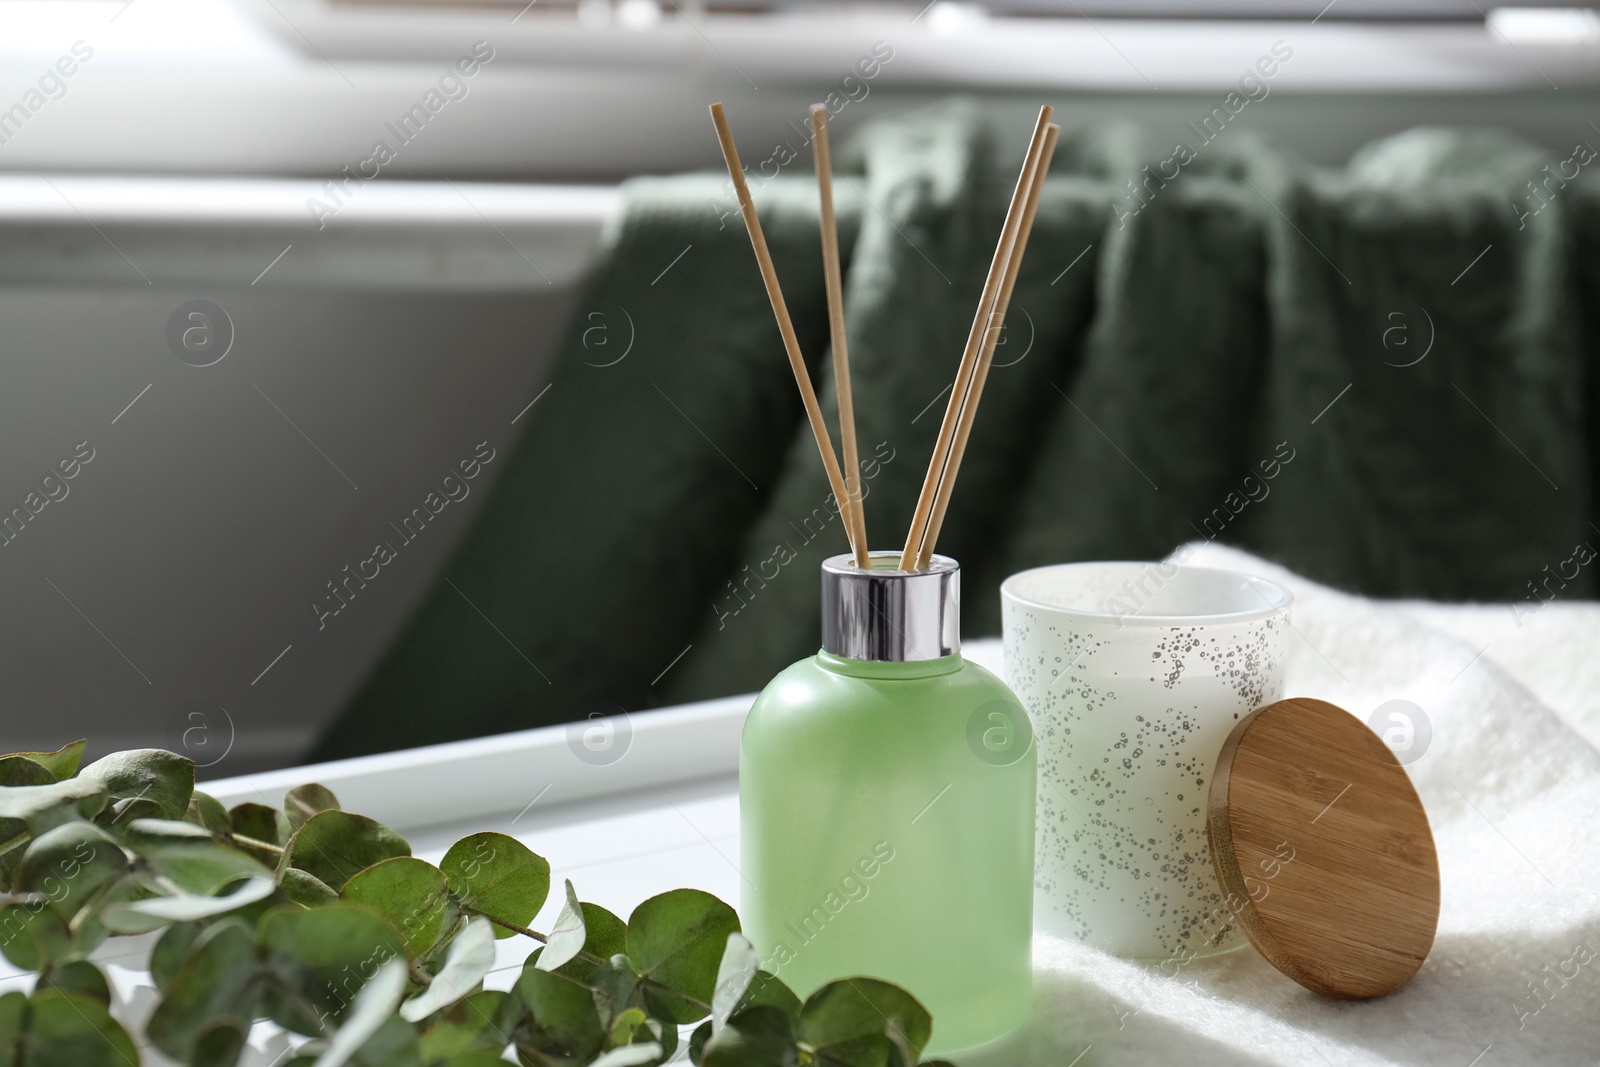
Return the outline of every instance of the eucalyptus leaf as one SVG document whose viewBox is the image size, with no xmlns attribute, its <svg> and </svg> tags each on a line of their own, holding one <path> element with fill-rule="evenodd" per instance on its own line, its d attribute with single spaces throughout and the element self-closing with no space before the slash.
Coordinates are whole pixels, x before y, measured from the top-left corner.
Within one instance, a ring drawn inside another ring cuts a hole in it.
<svg viewBox="0 0 1600 1067">
<path fill-rule="evenodd" d="M 720 1030 L 734 1010 L 739 1007 L 759 969 L 759 957 L 752 943 L 740 933 L 730 933 L 727 939 L 726 946 L 719 966 L 712 998 L 712 1017 L 713 1030 Z"/>
<path fill-rule="evenodd" d="M 402 958 L 394 957 L 380 965 L 373 977 L 360 988 L 327 1048 L 317 1059 L 315 1067 L 343 1067 L 392 1016 L 399 1004 L 407 982 L 407 966 Z"/>
<path fill-rule="evenodd" d="M 339 897 L 367 906 L 388 920 L 402 936 L 409 956 L 414 959 L 424 954 L 436 944 L 451 906 L 448 883 L 443 873 L 431 864 L 411 856 L 398 856 L 378 863 L 354 874 L 339 893 Z"/>
<path fill-rule="evenodd" d="M 183 965 L 169 982 L 160 1001 L 145 1027 L 146 1035 L 157 1048 L 174 1059 L 182 1061 L 199 1035 L 218 1017 L 254 1018 L 259 1003 L 265 971 L 258 960 L 256 944 L 249 926 L 241 920 L 231 919 L 216 923 L 199 935 Z"/>
<path fill-rule="evenodd" d="M 18 887 L 24 891 L 42 895 L 63 918 L 70 920 L 87 900 L 108 881 L 129 871 L 129 859 L 119 844 L 101 829 L 89 822 L 69 822 L 35 837 L 24 852 L 16 879 Z"/>
<path fill-rule="evenodd" d="M 194 786 L 194 763 L 186 758 L 163 750 L 146 749 L 117 752 L 80 769 L 77 779 L 101 783 L 113 802 L 137 798 L 151 801 L 159 809 L 161 818 L 180 820 L 187 810 Z"/>
<path fill-rule="evenodd" d="M 15 1055 L 14 1063 L 28 1067 L 128 1067 L 139 1062 L 137 1048 L 122 1027 L 99 1001 L 77 993 L 56 989 L 35 990 L 27 1002 L 27 1010 L 21 1014 L 21 1024 L 8 1049 Z M 5 1029 L 4 1017 L 16 1010 L 11 1002 L 0 1010 L 0 1033 Z"/>
<path fill-rule="evenodd" d="M 287 896 L 296 903 L 308 908 L 338 899 L 339 895 L 333 889 L 316 877 L 304 871 L 291 867 L 282 869 L 279 874 L 280 884 Z"/>
<path fill-rule="evenodd" d="M 0 952 L 14 965 L 25 970 L 36 971 L 52 963 L 70 958 L 74 952 L 73 938 L 66 922 L 56 911 L 42 904 L 12 904 L 0 910 Z"/>
<path fill-rule="evenodd" d="M 54 780 L 64 780 L 77 775 L 87 744 L 87 739 L 79 739 L 51 752 L 23 752 L 8 754 L 22 757 L 42 766 L 53 775 Z"/>
<path fill-rule="evenodd" d="M 287 847 L 284 864 L 307 871 L 338 892 L 355 873 L 390 858 L 410 855 L 410 847 L 401 835 L 373 819 L 329 808 L 313 815 L 300 826 Z"/>
<path fill-rule="evenodd" d="M 788 1017 L 775 1007 L 761 1006 L 742 1010 L 731 1017 L 725 1025 L 706 1040 L 701 1050 L 699 1062 L 703 1067 L 797 1067 L 798 1055 L 794 1034 Z"/>
<path fill-rule="evenodd" d="M 232 1017 L 225 1017 L 211 1022 L 197 1034 L 191 1044 L 187 1061 L 188 1067 L 235 1067 L 243 1053 L 250 1027 L 249 1020 Z"/>
<path fill-rule="evenodd" d="M 522 1029 L 517 1042 L 519 1049 L 525 1044 L 538 1055 L 559 1060 L 587 1063 L 597 1055 L 605 1044 L 607 1029 L 597 1010 L 594 998 L 589 988 L 561 974 L 525 966 L 513 990 L 531 1013 L 531 1018 Z"/>
<path fill-rule="evenodd" d="M 164 994 L 186 961 L 195 942 L 206 927 L 198 922 L 175 922 L 165 930 L 152 949 L 150 957 L 150 974 L 158 991 Z"/>
<path fill-rule="evenodd" d="M 103 909 L 102 920 L 112 932 L 122 934 L 144 933 L 175 922 L 200 920 L 224 914 L 264 899 L 274 892 L 276 884 L 271 877 L 264 874 L 241 881 L 228 893 L 218 896 L 206 896 L 194 894 L 143 899 L 113 904 Z"/>
<path fill-rule="evenodd" d="M 52 965 L 40 974 L 38 988 L 52 988 L 74 993 L 96 1001 L 109 1008 L 111 997 L 110 987 L 104 975 L 94 964 L 84 960 L 78 960 Z"/>
<path fill-rule="evenodd" d="M 253 802 L 243 802 L 229 809 L 230 830 L 233 834 L 242 835 L 265 844 L 281 848 L 292 834 L 293 828 L 284 813 L 267 805 Z"/>
<path fill-rule="evenodd" d="M 26 1024 L 27 1008 L 27 996 L 18 991 L 0 994 L 0 1067 L 19 1067 L 19 1050 L 20 1038 Z"/>
<path fill-rule="evenodd" d="M 298 1003 L 274 992 L 266 1000 L 267 1013 L 284 1027 L 311 1037 L 323 1033 L 325 1020 L 342 1018 L 359 990 L 376 975 L 379 968 L 393 960 L 404 961 L 404 944 L 386 920 L 361 906 L 340 900 L 307 909 L 293 904 L 269 910 L 258 923 L 258 936 L 276 983 L 298 993 Z M 307 1008 L 316 1014 L 308 1018 Z"/>
<path fill-rule="evenodd" d="M 76 818 L 91 818 L 105 808 L 108 798 L 107 788 L 98 781 L 79 777 L 47 785 L 0 787 L 0 819 L 21 821 L 35 835 L 41 834 L 58 825 Z"/>
<path fill-rule="evenodd" d="M 682 888 L 650 898 L 637 907 L 628 920 L 627 954 L 637 973 L 679 996 L 667 999 L 660 1005 L 678 1023 L 693 1023 L 709 1014 L 703 1006 L 711 1001 L 728 935 L 740 931 L 739 920 L 732 908 L 707 892 Z"/>
<path fill-rule="evenodd" d="M 58 781 L 58 777 L 40 763 L 25 755 L 18 754 L 0 757 L 0 787 L 14 787 L 51 785 Z"/>
<path fill-rule="evenodd" d="M 548 863 L 514 838 L 501 833 L 483 832 L 458 840 L 447 852 L 440 865 L 463 906 L 502 923 L 525 928 L 539 911 L 548 897 L 550 872 Z M 512 937 L 512 930 L 496 929 L 496 938 Z"/>
<path fill-rule="evenodd" d="M 480 990 L 449 1006 L 434 1025 L 423 1034 L 420 1040 L 423 1061 L 429 1063 L 449 1059 L 471 1052 L 483 1052 L 498 1055 L 512 1040 L 512 1036 L 525 1012 L 518 998 L 507 992 L 498 990 Z"/>
<path fill-rule="evenodd" d="M 565 880 L 566 899 L 544 947 L 534 965 L 539 969 L 554 971 L 574 958 L 583 950 L 588 938 L 582 906 L 578 900 L 571 881 Z"/>
<path fill-rule="evenodd" d="M 297 830 L 315 815 L 328 810 L 340 810 L 340 805 L 333 792 L 320 784 L 310 783 L 293 788 L 285 794 L 284 813 L 292 830 Z"/>
<path fill-rule="evenodd" d="M 755 1006 L 766 1006 L 775 1007 L 784 1012 L 793 1026 L 798 1027 L 802 1003 L 793 991 L 777 977 L 765 971 L 758 971 L 734 1011 Z"/>
<path fill-rule="evenodd" d="M 355 1054 L 350 1061 L 353 1067 L 422 1067 L 419 1041 L 412 1027 L 397 1017 L 391 1016 L 382 1023 L 378 1030 Z"/>
<path fill-rule="evenodd" d="M 926 1009 L 904 989 L 886 982 L 868 978 L 850 978 L 827 984 L 810 996 L 802 1008 L 798 1030 L 799 1038 L 821 1052 L 830 1046 L 843 1045 L 861 1039 L 884 1037 L 895 1029 L 915 1057 L 919 1057 L 931 1034 L 932 1020 Z"/>
<path fill-rule="evenodd" d="M 94 818 L 98 824 L 113 828 L 127 825 L 136 820 L 147 820 L 165 821 L 168 813 L 157 801 L 145 796 L 134 796 L 113 800 Z"/>
<path fill-rule="evenodd" d="M 225 834 L 231 831 L 231 820 L 227 809 L 213 797 L 196 789 L 192 794 L 184 816 L 184 820 L 200 826 L 215 834 Z"/>
<path fill-rule="evenodd" d="M 585 983 L 592 989 L 595 1002 L 603 1018 L 609 1019 L 613 1030 L 624 1020 L 631 1008 L 641 1019 L 644 1013 L 638 1010 L 650 991 L 641 987 L 641 982 L 626 955 L 618 954 L 595 968 Z M 652 1014 L 664 1014 L 653 1005 Z"/>
<path fill-rule="evenodd" d="M 659 1062 L 662 1056 L 662 1046 L 654 1041 L 627 1045 L 609 1050 L 593 1061 L 590 1067 L 641 1067 L 641 1065 Z"/>
<path fill-rule="evenodd" d="M 495 959 L 495 940 L 491 925 L 486 919 L 473 919 L 452 942 L 443 966 L 424 991 L 405 1003 L 400 1010 L 400 1016 L 410 1023 L 420 1021 L 471 993 L 493 966 Z"/>
<path fill-rule="evenodd" d="M 582 952 L 601 960 L 608 960 L 612 957 L 626 952 L 627 938 L 627 925 L 623 920 L 606 909 L 593 903 L 583 902 L 581 908 L 587 936 Z M 580 954 L 555 970 L 580 982 L 589 983 L 599 965 Z M 538 957 L 542 959 L 544 950 L 538 950 Z"/>
<path fill-rule="evenodd" d="M 429 1061 L 432 1067 L 504 1067 L 505 1061 L 498 1053 L 491 1051 L 476 1050 L 457 1054 L 443 1059 Z"/>
<path fill-rule="evenodd" d="M 171 880 L 189 893 L 209 895 L 238 880 L 270 874 L 269 870 L 255 858 L 241 851 L 219 844 L 210 832 L 191 823 L 176 820 L 139 819 L 133 821 L 122 834 L 124 844 L 144 857 L 155 872 Z"/>
</svg>

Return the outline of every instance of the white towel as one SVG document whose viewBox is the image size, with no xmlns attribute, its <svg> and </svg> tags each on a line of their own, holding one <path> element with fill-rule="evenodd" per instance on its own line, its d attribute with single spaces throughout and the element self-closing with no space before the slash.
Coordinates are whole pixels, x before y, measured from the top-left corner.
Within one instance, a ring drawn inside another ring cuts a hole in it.
<svg viewBox="0 0 1600 1067">
<path fill-rule="evenodd" d="M 1600 604 L 1527 599 L 1519 607 L 1380 601 L 1338 593 L 1243 552 L 1208 544 L 1190 546 L 1189 563 L 1256 573 L 1282 583 L 1295 594 L 1286 695 L 1324 698 L 1364 718 L 1387 700 L 1406 699 L 1423 709 L 1433 732 L 1427 748 L 1407 768 L 1428 812 L 1441 864 L 1442 908 L 1434 950 L 1413 981 L 1393 995 L 1364 1003 L 1323 999 L 1282 976 L 1251 948 L 1191 964 L 1174 980 L 1150 965 L 1124 961 L 1079 945 L 1041 937 L 1035 944 L 1037 1019 L 1026 1041 L 970 1062 L 1066 1065 L 1439 1065 L 1457 1067 L 1595 1065 L 1600 1059 L 1600 717 Z"/>
</svg>

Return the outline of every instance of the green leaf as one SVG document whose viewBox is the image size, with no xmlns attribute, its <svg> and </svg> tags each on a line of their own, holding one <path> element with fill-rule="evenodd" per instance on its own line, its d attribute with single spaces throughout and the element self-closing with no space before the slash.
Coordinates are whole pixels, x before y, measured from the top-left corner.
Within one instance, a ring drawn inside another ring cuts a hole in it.
<svg viewBox="0 0 1600 1067">
<path fill-rule="evenodd" d="M 160 937 L 150 952 L 150 973 L 158 991 L 164 994 L 188 957 L 195 942 L 206 927 L 198 922 L 179 922 L 171 925 Z"/>
<path fill-rule="evenodd" d="M 307 909 L 293 904 L 272 909 L 259 922 L 258 937 L 267 952 L 267 962 L 278 982 L 295 991 L 318 1016 L 308 1018 L 305 1009 L 276 995 L 267 997 L 267 1012 L 285 1028 L 314 1037 L 322 1032 L 321 1017 L 341 1018 L 360 988 L 389 960 L 404 958 L 404 946 L 399 935 L 383 918 L 359 905 L 338 901 Z"/>
<path fill-rule="evenodd" d="M 383 1022 L 379 1029 L 357 1052 L 350 1062 L 357 1067 L 422 1067 L 419 1042 L 412 1027 L 398 1018 L 391 1016 Z"/>
<path fill-rule="evenodd" d="M 631 1011 L 642 1019 L 643 1013 L 639 1009 L 647 994 L 627 957 L 619 954 L 595 968 L 586 984 L 592 989 L 595 1002 L 602 1018 L 609 1020 L 614 1029 Z M 652 1014 L 662 1015 L 652 1004 Z"/>
<path fill-rule="evenodd" d="M 547 899 L 549 888 L 549 864 L 514 838 L 501 833 L 483 832 L 458 840 L 447 852 L 440 865 L 462 905 L 495 920 L 525 929 Z M 496 938 L 513 936 L 510 930 L 496 929 Z"/>
<path fill-rule="evenodd" d="M 87 743 L 86 739 L 80 739 L 52 752 L 22 752 L 10 754 L 28 759 L 42 766 L 53 775 L 54 780 L 65 780 L 77 774 Z"/>
<path fill-rule="evenodd" d="M 17 885 L 24 891 L 40 894 L 49 900 L 49 906 L 70 921 L 87 900 L 105 883 L 126 873 L 130 868 L 127 853 L 108 835 L 90 822 L 69 822 L 37 836 L 25 850 L 17 875 Z"/>
<path fill-rule="evenodd" d="M 74 951 L 72 936 L 65 920 L 53 908 L 15 903 L 0 910 L 0 950 L 11 963 L 24 970 L 39 971 L 50 963 L 70 958 Z"/>
<path fill-rule="evenodd" d="M 374 976 L 358 990 L 336 1033 L 316 1062 L 316 1067 L 344 1067 L 396 1011 L 407 982 L 407 964 L 403 958 L 392 957 L 379 966 Z"/>
<path fill-rule="evenodd" d="M 724 1026 L 705 1041 L 699 1061 L 702 1067 L 797 1067 L 798 1051 L 790 1021 L 781 1010 L 773 1007 L 760 1006 L 745 1009 L 732 1016 Z"/>
<path fill-rule="evenodd" d="M 250 1027 L 250 1021 L 234 1017 L 227 1017 L 209 1022 L 194 1038 L 186 1062 L 190 1067 L 235 1067 L 244 1049 Z"/>
<path fill-rule="evenodd" d="M 559 1061 L 589 1063 L 604 1046 L 607 1029 L 597 1010 L 594 997 L 587 987 L 560 974 L 525 966 L 514 988 L 514 993 L 532 1013 L 532 1018 L 521 1032 L 518 1041 L 519 1048 L 524 1045 L 541 1055 Z"/>
<path fill-rule="evenodd" d="M 402 936 L 409 956 L 414 959 L 426 953 L 438 941 L 446 916 L 451 910 L 447 880 L 440 870 L 427 862 L 408 856 L 400 856 L 382 861 L 353 875 L 339 893 L 340 897 L 366 906 L 386 918 Z"/>
<path fill-rule="evenodd" d="M 566 899 L 548 938 L 535 963 L 538 969 L 550 971 L 556 970 L 577 956 L 583 949 L 588 939 L 582 907 L 578 900 L 571 881 L 565 880 Z"/>
<path fill-rule="evenodd" d="M 297 830 L 319 812 L 330 810 L 340 810 L 340 805 L 335 795 L 324 786 L 314 783 L 297 786 L 285 794 L 284 813 L 292 830 Z"/>
<path fill-rule="evenodd" d="M 606 960 L 626 952 L 627 926 L 623 920 L 599 905 L 583 902 L 581 908 L 587 935 L 583 951 L 601 960 Z M 559 968 L 557 972 L 589 985 L 599 965 L 580 955 Z M 541 959 L 544 950 L 537 951 Z"/>
<path fill-rule="evenodd" d="M 914 1061 L 926 1045 L 931 1033 L 932 1021 L 926 1009 L 906 991 L 890 983 L 868 978 L 852 978 L 829 983 L 811 995 L 802 1007 L 798 1031 L 799 1037 L 821 1053 L 831 1046 L 841 1046 L 865 1039 L 884 1037 L 893 1028 L 912 1052 Z M 867 1045 L 876 1048 L 876 1041 L 867 1041 Z"/>
<path fill-rule="evenodd" d="M 187 895 L 149 898 L 111 904 L 102 910 L 102 920 L 110 931 L 119 934 L 134 934 L 147 932 L 175 922 L 184 922 L 210 918 L 227 913 L 264 899 L 274 892 L 276 884 L 269 875 L 247 878 L 223 896 Z"/>
<path fill-rule="evenodd" d="M 711 1002 L 713 1029 L 719 1031 L 734 1011 L 742 1004 L 744 997 L 759 969 L 759 957 L 752 943 L 740 933 L 728 934 L 724 952 L 719 966 Z"/>
<path fill-rule="evenodd" d="M 0 819 L 20 821 L 36 835 L 76 818 L 91 818 L 105 807 L 108 797 L 105 786 L 97 781 L 79 777 L 47 785 L 0 787 Z"/>
<path fill-rule="evenodd" d="M 184 820 L 202 827 L 215 834 L 227 834 L 232 828 L 228 811 L 222 804 L 209 794 L 196 790 L 192 794 L 184 816 Z"/>
<path fill-rule="evenodd" d="M 421 1038 L 421 1052 L 424 1062 L 431 1063 L 477 1051 L 498 1055 L 512 1040 L 512 1035 L 525 1012 L 522 1005 L 513 994 L 497 990 L 480 990 L 446 1008 L 439 1019 Z"/>
<path fill-rule="evenodd" d="M 122 834 L 126 846 L 143 857 L 156 872 L 170 879 L 190 893 L 210 896 L 234 881 L 271 874 L 265 866 L 248 854 L 219 844 L 208 831 L 191 823 L 176 820 L 136 819 Z"/>
<path fill-rule="evenodd" d="M 367 817 L 330 809 L 313 815 L 301 825 L 287 847 L 284 864 L 307 871 L 338 892 L 355 873 L 391 858 L 410 855 L 410 848 L 404 838 L 388 827 Z"/>
<path fill-rule="evenodd" d="M 442 967 L 425 990 L 404 1004 L 399 1014 L 408 1022 L 418 1022 L 473 992 L 495 963 L 494 931 L 487 919 L 473 919 L 452 942 Z"/>
<path fill-rule="evenodd" d="M 59 779 L 45 767 L 33 759 L 20 754 L 0 757 L 0 786 L 11 787 L 51 785 Z"/>
<path fill-rule="evenodd" d="M 20 1062 L 20 1038 L 27 1021 L 27 998 L 23 993 L 14 991 L 0 995 L 0 1067 L 23 1067 Z"/>
<path fill-rule="evenodd" d="M 249 926 L 240 919 L 224 919 L 201 932 L 181 968 L 168 983 L 161 1000 L 146 1025 L 146 1036 L 163 1052 L 174 1059 L 183 1060 L 194 1042 L 212 1021 L 220 1017 L 253 1018 L 257 1012 L 264 974 Z"/>
<path fill-rule="evenodd" d="M 720 963 L 729 935 L 740 931 L 739 919 L 731 907 L 706 892 L 681 888 L 646 900 L 635 909 L 628 921 L 627 954 L 638 974 L 682 996 L 663 1000 L 661 1007 L 678 1023 L 692 1023 L 706 1016 L 706 1010 L 680 998 L 685 996 L 707 1004 L 712 999 Z"/>
<path fill-rule="evenodd" d="M 339 894 L 319 879 L 304 871 L 292 867 L 282 869 L 279 874 L 280 884 L 288 897 L 297 904 L 308 908 L 339 899 Z"/>
<path fill-rule="evenodd" d="M 234 806 L 229 812 L 229 817 L 231 832 L 274 846 L 282 847 L 292 834 L 293 829 L 283 812 L 269 806 L 253 802 L 245 802 Z"/>
<path fill-rule="evenodd" d="M 109 755 L 82 769 L 78 778 L 101 783 L 113 802 L 138 798 L 150 801 L 159 809 L 161 818 L 176 820 L 184 818 L 194 786 L 194 765 L 191 760 L 163 750 L 146 749 L 120 752 Z"/>
<path fill-rule="evenodd" d="M 0 1011 L 0 1033 L 6 1029 L 5 1016 L 20 1016 L 20 1024 L 8 1050 L 15 1056 L 13 1063 L 30 1067 L 126 1067 L 138 1063 L 138 1051 L 122 1027 L 110 1015 L 104 1005 L 92 998 L 59 989 L 36 990 L 26 1003 L 25 1010 L 18 1012 L 16 1002 L 7 997 L 4 1009 Z"/>
<path fill-rule="evenodd" d="M 78 994 L 96 1001 L 109 1008 L 111 997 L 110 989 L 105 977 L 95 965 L 87 961 L 80 960 L 52 965 L 40 974 L 38 988 L 52 988 Z"/>
<path fill-rule="evenodd" d="M 427 1061 L 434 1067 L 504 1067 L 505 1061 L 498 1052 L 477 1050 L 457 1054 L 443 1059 Z"/>
<path fill-rule="evenodd" d="M 775 1007 L 784 1012 L 793 1026 L 798 1027 L 802 1005 L 796 994 L 776 976 L 764 971 L 758 971 L 736 1008 L 735 1012 L 754 1006 L 766 1006 Z"/>
</svg>

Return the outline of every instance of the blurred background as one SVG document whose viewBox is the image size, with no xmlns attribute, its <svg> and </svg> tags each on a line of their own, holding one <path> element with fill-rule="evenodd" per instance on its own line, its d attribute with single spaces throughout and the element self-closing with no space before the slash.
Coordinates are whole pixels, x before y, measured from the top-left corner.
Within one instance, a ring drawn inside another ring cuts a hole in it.
<svg viewBox="0 0 1600 1067">
<path fill-rule="evenodd" d="M 1040 102 L 1052 103 L 1066 136 L 1128 122 L 1164 146 L 1217 105 L 1278 41 L 1293 47 L 1262 101 L 1234 113 L 1235 127 L 1314 167 L 1342 168 L 1362 146 L 1418 126 L 1503 131 L 1561 161 L 1600 130 L 1600 15 L 1590 3 L 1560 8 L 1470 0 L 1000 0 L 987 3 L 647 0 L 384 2 L 361 0 L 0 0 L 0 508 L 11 514 L 0 558 L 0 749 L 50 748 L 89 735 L 93 752 L 150 745 L 188 753 L 212 776 L 296 763 L 353 699 L 429 595 L 458 595 L 509 669 L 549 665 L 475 586 L 440 586 L 440 576 L 528 426 L 538 423 L 561 345 L 581 344 L 591 316 L 631 302 L 585 288 L 619 229 L 627 179 L 720 167 L 705 105 L 723 99 L 751 166 L 804 129 L 807 104 L 830 95 L 836 141 L 960 96 L 993 132 L 998 172 L 1012 173 Z M 523 714 L 502 694 L 492 715 L 437 702 L 456 730 L 396 732 L 393 743 L 578 717 L 592 707 L 649 706 L 643 684 Z M 674 632 L 617 655 L 644 682 L 691 650 L 694 632 Z M 383 539 L 394 554 L 374 581 L 345 582 Z M 1477 590 L 1400 584 L 1387 592 L 1460 598 Z M 364 747 L 388 747 L 382 716 L 367 716 Z M 541 521 L 581 529 L 580 506 Z M 717 595 L 705 586 L 694 591 L 699 620 Z M 926 455 L 908 444 L 906 478 Z M 1496 210 L 1515 223 L 1509 194 Z"/>
</svg>

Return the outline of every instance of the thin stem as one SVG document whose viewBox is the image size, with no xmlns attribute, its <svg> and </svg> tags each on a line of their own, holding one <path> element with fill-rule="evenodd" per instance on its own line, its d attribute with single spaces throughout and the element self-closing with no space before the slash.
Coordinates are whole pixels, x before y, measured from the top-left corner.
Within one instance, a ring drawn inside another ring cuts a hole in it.
<svg viewBox="0 0 1600 1067">
<path fill-rule="evenodd" d="M 273 853 L 280 856 L 284 854 L 286 850 L 282 847 L 241 834 L 231 831 L 228 835 L 231 840 L 248 848 L 254 848 Z"/>
<path fill-rule="evenodd" d="M 17 848 L 21 847 L 29 842 L 32 838 L 31 833 L 25 831 L 0 845 L 0 857 L 4 856 Z"/>
<path fill-rule="evenodd" d="M 544 943 L 548 943 L 548 936 L 533 930 L 506 921 L 463 903 L 459 905 L 462 911 L 485 918 L 493 924 L 510 931 Z M 604 962 L 597 957 L 585 952 L 580 951 L 579 955 L 597 963 Z"/>
</svg>

